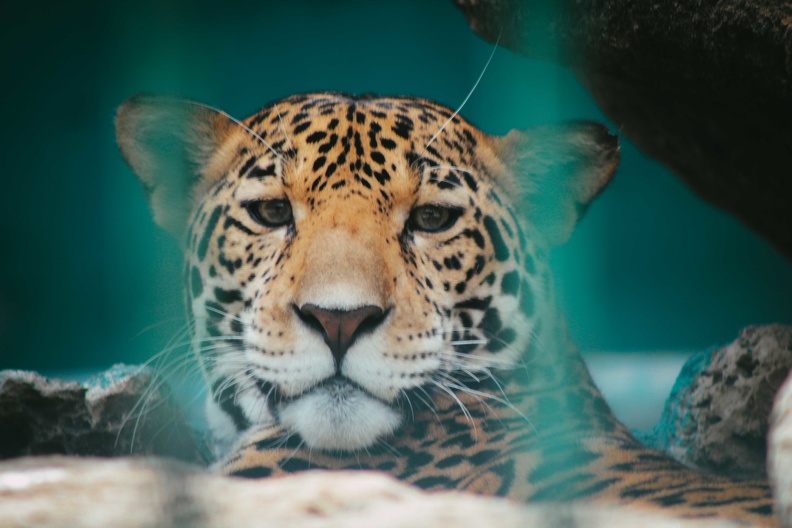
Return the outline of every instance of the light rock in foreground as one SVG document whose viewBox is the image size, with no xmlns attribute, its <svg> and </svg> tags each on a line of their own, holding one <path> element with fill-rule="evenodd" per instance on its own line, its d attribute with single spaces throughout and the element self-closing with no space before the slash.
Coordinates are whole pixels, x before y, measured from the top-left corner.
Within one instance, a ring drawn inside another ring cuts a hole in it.
<svg viewBox="0 0 792 528">
<path fill-rule="evenodd" d="M 556 526 L 574 527 L 639 526 L 645 527 L 732 526 L 728 524 L 685 521 L 626 510 L 611 510 L 589 505 L 524 505 L 458 493 L 424 493 L 378 473 L 316 471 L 277 479 L 249 480 L 224 477 L 166 459 L 140 458 L 97 459 L 56 457 L 23 458 L 0 464 L 0 527 L 36 527 L 91 528 L 185 527 L 196 528 L 226 527 L 309 528 L 341 527 L 350 528 L 434 527 L 477 528 L 496 525 L 500 528 L 522 528 Z"/>
</svg>

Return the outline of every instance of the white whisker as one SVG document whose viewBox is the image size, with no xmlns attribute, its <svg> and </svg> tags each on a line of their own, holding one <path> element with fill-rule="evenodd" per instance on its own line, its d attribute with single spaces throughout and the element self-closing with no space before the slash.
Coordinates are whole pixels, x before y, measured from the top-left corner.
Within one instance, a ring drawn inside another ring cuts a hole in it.
<svg viewBox="0 0 792 528">
<path fill-rule="evenodd" d="M 482 79 L 490 64 L 498 47 L 502 31 L 498 36 L 498 37 L 491 53 L 483 69 L 471 90 L 457 109 L 440 128 L 431 138 L 424 147 L 424 149 L 428 148 L 443 131 L 450 122 L 458 115 L 474 92 Z"/>
<path fill-rule="evenodd" d="M 239 126 L 263 144 L 276 156 L 283 161 L 286 159 L 278 152 L 266 141 L 261 136 L 251 129 L 241 121 L 235 118 L 224 111 L 210 105 L 187 99 L 179 98 L 173 98 L 177 101 L 205 108 L 216 112 L 224 116 Z"/>
</svg>

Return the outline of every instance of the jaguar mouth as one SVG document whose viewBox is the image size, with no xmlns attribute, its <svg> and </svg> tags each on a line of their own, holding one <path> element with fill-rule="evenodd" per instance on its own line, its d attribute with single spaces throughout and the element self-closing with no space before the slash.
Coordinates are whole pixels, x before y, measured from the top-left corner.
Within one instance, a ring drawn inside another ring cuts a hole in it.
<svg viewBox="0 0 792 528">
<path fill-rule="evenodd" d="M 401 413 L 385 402 L 371 394 L 355 382 L 341 375 L 335 375 L 298 395 L 286 397 L 277 394 L 277 388 L 270 383 L 261 381 L 259 388 L 263 394 L 269 394 L 267 401 L 277 421 L 289 431 L 298 434 L 309 448 L 334 451 L 354 451 L 370 447 L 379 440 L 392 434 L 402 423 Z"/>
<path fill-rule="evenodd" d="M 266 397 L 268 404 L 272 410 L 276 410 L 273 406 L 288 404 L 297 400 L 314 391 L 323 389 L 328 391 L 328 393 L 341 397 L 354 391 L 358 391 L 373 399 L 380 401 L 384 404 L 389 405 L 389 403 L 376 396 L 355 381 L 341 374 L 336 374 L 299 393 L 294 395 L 286 395 L 282 393 L 276 384 L 260 378 L 256 378 L 256 386 L 262 395 Z"/>
</svg>

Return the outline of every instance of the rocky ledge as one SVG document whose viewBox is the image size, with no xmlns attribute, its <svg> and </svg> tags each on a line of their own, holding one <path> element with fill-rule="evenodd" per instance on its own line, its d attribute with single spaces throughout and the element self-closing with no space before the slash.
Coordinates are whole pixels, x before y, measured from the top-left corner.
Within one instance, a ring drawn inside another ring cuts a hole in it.
<svg viewBox="0 0 792 528">
<path fill-rule="evenodd" d="M 789 215 L 792 187 L 792 3 L 773 0 L 687 0 L 668 2 L 617 0 L 453 0 L 465 14 L 472 29 L 485 39 L 495 42 L 525 56 L 558 62 L 571 68 L 607 116 L 646 154 L 662 162 L 705 199 L 735 215 L 769 240 L 788 257 L 792 257 L 792 223 Z"/>
</svg>

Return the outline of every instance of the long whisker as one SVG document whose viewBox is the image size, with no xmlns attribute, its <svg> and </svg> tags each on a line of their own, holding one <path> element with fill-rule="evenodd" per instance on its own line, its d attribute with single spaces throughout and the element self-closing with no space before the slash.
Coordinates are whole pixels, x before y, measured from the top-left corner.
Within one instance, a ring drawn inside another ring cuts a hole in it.
<svg viewBox="0 0 792 528">
<path fill-rule="evenodd" d="M 239 126 L 263 144 L 276 156 L 283 161 L 286 159 L 270 144 L 261 137 L 261 136 L 251 129 L 241 121 L 235 118 L 224 111 L 210 105 L 187 99 L 179 98 L 173 98 L 177 101 L 205 108 L 216 112 L 224 116 Z"/>
<path fill-rule="evenodd" d="M 279 123 L 279 127 L 283 135 L 289 146 L 289 149 L 293 151 L 294 149 L 292 141 L 289 137 L 284 125 L 282 117 L 277 104 L 275 104 L 274 107 L 278 117 Z"/>
<path fill-rule="evenodd" d="M 482 79 L 490 64 L 498 47 L 502 32 L 501 30 L 491 53 L 483 69 L 471 90 L 458 108 L 431 138 L 424 147 L 424 149 L 428 148 L 443 131 L 450 122 L 457 116 L 474 92 Z"/>
</svg>

